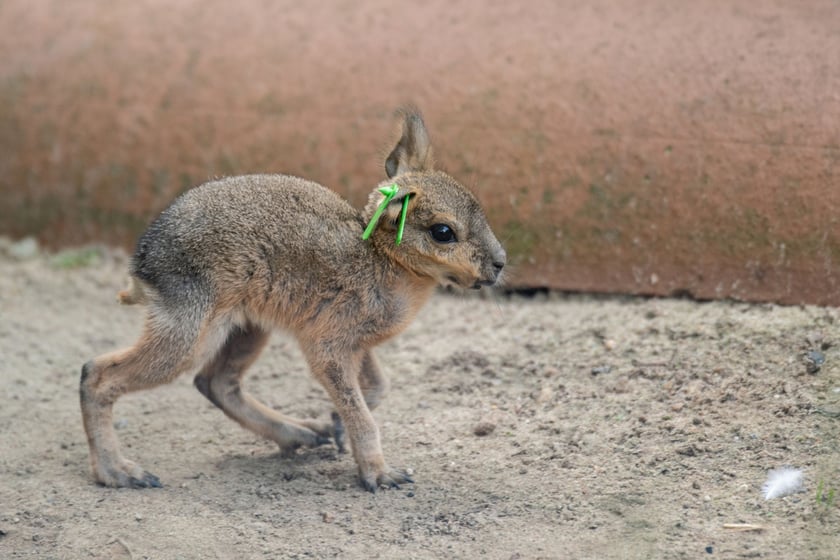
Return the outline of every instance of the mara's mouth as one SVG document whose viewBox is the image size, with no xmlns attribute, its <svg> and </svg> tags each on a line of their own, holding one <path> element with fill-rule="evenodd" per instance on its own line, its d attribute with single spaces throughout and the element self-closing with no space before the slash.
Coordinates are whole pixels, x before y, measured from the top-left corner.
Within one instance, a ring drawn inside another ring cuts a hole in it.
<svg viewBox="0 0 840 560">
<path fill-rule="evenodd" d="M 443 284 L 446 286 L 452 286 L 477 290 L 481 288 L 481 287 L 492 286 L 496 284 L 496 280 L 483 280 L 485 279 L 466 280 L 462 281 L 452 274 L 445 276 Z"/>
<path fill-rule="evenodd" d="M 470 280 L 467 279 L 461 280 L 452 274 L 445 275 L 440 283 L 445 287 L 469 288 L 473 288 L 475 284 Z"/>
<path fill-rule="evenodd" d="M 496 282 L 495 280 L 478 280 L 473 284 L 472 289 L 476 289 L 477 290 L 484 286 L 488 287 L 493 286 L 497 283 Z"/>
</svg>

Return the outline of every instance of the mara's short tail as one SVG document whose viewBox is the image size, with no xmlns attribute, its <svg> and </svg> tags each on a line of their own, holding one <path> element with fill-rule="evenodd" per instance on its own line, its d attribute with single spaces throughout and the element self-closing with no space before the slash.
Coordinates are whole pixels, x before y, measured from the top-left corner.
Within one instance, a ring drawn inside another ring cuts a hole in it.
<svg viewBox="0 0 840 560">
<path fill-rule="evenodd" d="M 117 294 L 117 300 L 120 304 L 127 305 L 131 305 L 145 303 L 147 299 L 145 290 L 140 281 L 133 277 L 130 277 L 130 282 L 128 287 Z"/>
</svg>

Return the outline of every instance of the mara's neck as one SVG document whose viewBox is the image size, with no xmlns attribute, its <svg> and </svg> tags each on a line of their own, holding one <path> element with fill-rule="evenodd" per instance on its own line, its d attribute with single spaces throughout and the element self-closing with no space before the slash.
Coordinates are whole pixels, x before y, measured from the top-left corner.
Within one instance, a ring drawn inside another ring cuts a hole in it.
<svg viewBox="0 0 840 560">
<path fill-rule="evenodd" d="M 407 307 L 407 319 L 411 320 L 419 310 L 428 300 L 437 284 L 436 280 L 430 276 L 417 272 L 410 261 L 394 242 L 393 236 L 383 232 L 375 232 L 369 240 L 373 248 L 383 265 L 383 283 L 389 286 L 394 293 L 402 297 Z"/>
</svg>

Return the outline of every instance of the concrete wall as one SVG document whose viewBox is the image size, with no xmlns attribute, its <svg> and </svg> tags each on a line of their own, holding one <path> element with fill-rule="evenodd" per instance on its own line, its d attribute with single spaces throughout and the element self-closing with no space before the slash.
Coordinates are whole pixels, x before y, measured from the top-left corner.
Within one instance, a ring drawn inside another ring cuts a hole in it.
<svg viewBox="0 0 840 560">
<path fill-rule="evenodd" d="M 514 261 L 512 284 L 566 289 L 839 304 L 840 116 L 840 4 L 831 0 L 772 2 L 641 0 L 486 2 L 435 0 L 423 2 L 151 0 L 131 2 L 40 0 L 6 0 L 0 8 L 0 232 L 19 236 L 32 232 L 53 246 L 97 240 L 129 246 L 148 220 L 182 190 L 214 176 L 251 172 L 287 172 L 321 181 L 360 206 L 368 190 L 383 177 L 382 160 L 392 136 L 391 110 L 411 100 L 424 110 L 441 167 L 475 188 Z"/>
</svg>

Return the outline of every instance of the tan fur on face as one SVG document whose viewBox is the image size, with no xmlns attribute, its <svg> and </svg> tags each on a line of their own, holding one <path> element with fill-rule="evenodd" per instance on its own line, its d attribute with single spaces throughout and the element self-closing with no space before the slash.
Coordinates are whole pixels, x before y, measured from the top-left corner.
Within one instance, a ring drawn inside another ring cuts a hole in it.
<svg viewBox="0 0 840 560">
<path fill-rule="evenodd" d="M 389 179 L 381 184 L 397 184 L 400 189 L 367 242 L 360 237 L 383 196 L 374 189 L 363 212 L 358 212 L 329 189 L 299 178 L 279 175 L 250 175 L 210 182 L 187 192 L 152 222 L 138 242 L 131 266 L 131 286 L 118 294 L 121 303 L 147 303 L 148 315 L 143 335 L 132 348 L 98 357 L 84 365 L 79 394 L 95 480 L 106 486 L 158 487 L 159 479 L 123 457 L 112 425 L 112 405 L 122 394 L 166 383 L 184 373 L 195 373 L 196 388 L 233 420 L 288 450 L 327 443 L 333 437 L 341 449 L 345 428 L 364 487 L 370 490 L 409 481 L 411 477 L 385 463 L 371 409 L 380 403 L 388 386 L 371 348 L 404 330 L 438 284 L 452 283 L 465 287 L 492 284 L 498 279 L 506 257 L 474 196 L 449 175 L 433 170 L 428 134 L 418 111 L 402 110 L 402 135 L 385 163 Z M 297 420 L 268 408 L 242 389 L 241 378 L 262 350 L 272 329 L 285 328 L 297 338 L 313 374 L 331 397 L 340 421 Z M 433 238 L 430 227 L 445 223 L 457 233 L 457 243 L 441 243 Z M 410 196 L 403 242 L 395 245 L 396 223 L 404 196 Z"/>
</svg>

